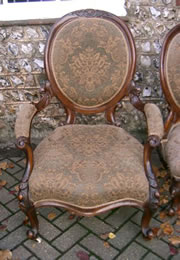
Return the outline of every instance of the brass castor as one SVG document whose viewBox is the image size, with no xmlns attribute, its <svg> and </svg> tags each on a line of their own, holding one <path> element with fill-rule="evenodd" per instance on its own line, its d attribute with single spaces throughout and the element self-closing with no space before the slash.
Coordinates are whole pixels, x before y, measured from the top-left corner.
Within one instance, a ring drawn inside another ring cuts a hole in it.
<svg viewBox="0 0 180 260">
<path fill-rule="evenodd" d="M 144 228 L 143 230 L 142 228 L 143 237 L 148 240 L 151 240 L 154 236 L 154 234 L 151 228 Z"/>
<path fill-rule="evenodd" d="M 28 238 L 34 240 L 38 239 L 37 238 L 37 233 L 38 233 L 36 229 L 31 229 L 33 230 L 28 230 L 27 233 Z"/>
</svg>

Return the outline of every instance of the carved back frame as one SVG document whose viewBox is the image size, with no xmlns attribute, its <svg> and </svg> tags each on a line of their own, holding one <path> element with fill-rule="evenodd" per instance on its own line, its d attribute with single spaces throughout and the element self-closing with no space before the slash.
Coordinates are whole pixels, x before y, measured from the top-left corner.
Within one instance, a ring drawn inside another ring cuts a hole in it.
<svg viewBox="0 0 180 260">
<path fill-rule="evenodd" d="M 136 60 L 136 53 L 134 41 L 132 36 L 128 28 L 124 22 L 116 16 L 112 14 L 106 12 L 95 10 L 86 10 L 76 11 L 66 16 L 59 20 L 52 29 L 49 36 L 45 51 L 45 66 L 47 75 L 53 92 L 56 97 L 62 102 L 66 109 L 68 121 L 69 123 L 73 123 L 75 118 L 75 112 L 79 112 L 85 114 L 91 114 L 98 113 L 106 111 L 105 115 L 108 121 L 112 123 L 114 122 L 114 118 L 113 114 L 118 101 L 120 101 L 124 96 L 129 94 L 129 87 L 135 70 Z M 83 18 L 87 18 L 96 20 L 100 19 L 100 20 L 104 19 L 106 21 L 111 23 L 120 30 L 125 39 L 128 50 L 126 51 L 129 53 L 128 70 L 122 87 L 117 91 L 115 95 L 106 102 L 99 104 L 91 106 L 85 106 L 72 101 L 63 92 L 61 87 L 57 81 L 53 66 L 52 65 L 52 47 L 54 43 L 59 32 L 65 27 L 72 22 L 80 20 L 80 22 Z"/>
</svg>

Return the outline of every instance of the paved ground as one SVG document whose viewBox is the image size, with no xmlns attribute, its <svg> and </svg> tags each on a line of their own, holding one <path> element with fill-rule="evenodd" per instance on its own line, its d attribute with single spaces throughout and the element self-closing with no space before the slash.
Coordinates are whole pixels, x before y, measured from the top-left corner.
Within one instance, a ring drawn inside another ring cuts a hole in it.
<svg viewBox="0 0 180 260">
<path fill-rule="evenodd" d="M 33 260 L 37 259 L 46 260 L 54 260 L 58 259 L 65 260 L 93 260 L 98 259 L 109 260 L 113 259 L 120 260 L 138 260 L 143 259 L 147 260 L 170 259 L 176 260 L 180 259 L 180 255 L 177 254 L 178 249 L 174 247 L 169 247 L 169 243 L 167 235 L 150 241 L 143 240 L 140 230 L 140 222 L 142 211 L 135 208 L 122 208 L 91 218 L 84 218 L 72 217 L 68 212 L 55 208 L 44 208 L 39 210 L 40 232 L 41 244 L 27 239 L 26 234 L 28 227 L 21 225 L 24 218 L 23 213 L 19 210 L 16 198 L 17 190 L 17 186 L 23 173 L 24 165 L 24 159 L 21 157 L 1 158 L 0 163 L 6 161 L 12 163 L 14 167 L 3 170 L 0 179 L 6 180 L 7 184 L 0 189 L 0 249 L 10 249 L 13 253 L 13 260 Z M 173 225 L 176 221 L 177 216 L 170 219 L 161 219 L 158 213 L 153 220 L 151 225 L 159 227 L 162 222 L 168 221 Z M 112 239 L 106 237 L 109 232 L 115 233 L 116 237 Z"/>
</svg>

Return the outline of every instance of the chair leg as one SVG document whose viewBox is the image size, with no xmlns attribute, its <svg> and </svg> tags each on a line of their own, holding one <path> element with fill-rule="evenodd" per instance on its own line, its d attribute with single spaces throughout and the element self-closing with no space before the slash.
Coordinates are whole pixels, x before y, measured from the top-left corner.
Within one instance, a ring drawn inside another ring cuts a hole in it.
<svg viewBox="0 0 180 260">
<path fill-rule="evenodd" d="M 26 216 L 25 221 L 24 219 L 24 224 L 27 225 L 30 220 L 31 227 L 31 231 L 30 229 L 27 233 L 28 238 L 33 239 L 37 239 L 38 230 L 39 228 L 39 224 L 36 212 L 36 210 L 33 203 L 29 198 L 29 188 L 28 183 L 26 180 L 25 182 L 21 182 L 21 183 L 19 187 L 19 192 L 18 196 L 19 204 L 20 209 L 23 211 Z"/>
<path fill-rule="evenodd" d="M 31 224 L 31 228 L 32 226 L 31 230 L 28 230 L 27 233 L 29 239 L 36 239 L 38 234 L 39 224 L 37 216 L 35 207 L 33 206 L 32 206 L 28 209 L 27 213 L 26 213 Z"/>
<path fill-rule="evenodd" d="M 29 221 L 31 225 L 31 229 L 27 231 L 27 235 L 29 239 L 33 239 L 33 240 L 37 239 L 38 232 L 39 226 L 39 222 L 37 217 L 36 210 L 32 203 L 29 203 L 31 204 L 27 206 L 29 207 L 24 207 L 26 206 L 21 204 L 23 203 L 20 203 L 20 207 L 23 212 L 25 213 L 26 217 L 24 221 L 24 226 L 25 224 L 26 226 Z"/>
<path fill-rule="evenodd" d="M 152 230 L 149 226 L 149 224 L 153 215 L 155 211 L 155 210 L 152 209 L 149 205 L 150 204 L 146 205 L 145 205 L 144 209 L 144 213 L 142 217 L 141 224 L 141 228 L 144 239 L 145 238 L 149 240 L 153 238 L 154 235 Z"/>
<path fill-rule="evenodd" d="M 171 195 L 172 199 L 172 202 L 169 209 L 169 215 L 173 216 L 180 208 L 180 181 L 178 181 L 174 179 L 173 178 L 172 183 L 170 190 Z"/>
</svg>

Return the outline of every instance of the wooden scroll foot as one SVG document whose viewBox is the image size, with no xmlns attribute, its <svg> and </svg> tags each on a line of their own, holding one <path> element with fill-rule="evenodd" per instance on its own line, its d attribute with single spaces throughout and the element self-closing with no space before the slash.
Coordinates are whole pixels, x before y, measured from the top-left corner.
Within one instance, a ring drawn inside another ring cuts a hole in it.
<svg viewBox="0 0 180 260">
<path fill-rule="evenodd" d="M 32 228 L 30 229 L 32 230 L 27 231 L 27 235 L 29 239 L 31 239 L 36 240 L 37 238 L 39 226 L 39 224 L 35 208 L 34 206 L 31 206 L 27 211 L 26 213 L 27 217 L 30 222 Z"/>
<path fill-rule="evenodd" d="M 152 229 L 149 226 L 149 224 L 154 213 L 154 209 L 153 211 L 149 206 L 146 205 L 145 210 L 144 208 L 144 213 L 142 218 L 141 225 L 142 233 L 144 238 L 148 240 L 151 240 L 154 236 Z"/>
</svg>

